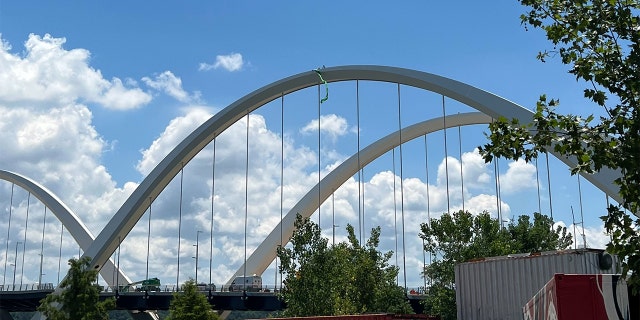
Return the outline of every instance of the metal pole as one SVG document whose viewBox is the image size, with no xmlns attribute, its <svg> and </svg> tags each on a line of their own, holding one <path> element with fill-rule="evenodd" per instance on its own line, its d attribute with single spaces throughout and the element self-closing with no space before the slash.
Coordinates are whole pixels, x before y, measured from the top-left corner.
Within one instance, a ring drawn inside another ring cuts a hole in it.
<svg viewBox="0 0 640 320">
<path fill-rule="evenodd" d="M 196 241 L 195 248 L 196 246 L 195 262 L 195 283 L 198 284 L 198 268 L 199 250 L 199 234 L 203 232 L 199 230 L 198 230 L 196 234 Z"/>
<path fill-rule="evenodd" d="M 15 281 L 16 277 L 17 261 L 17 254 L 19 245 L 23 243 L 21 242 L 16 242 L 15 252 L 14 259 L 14 266 L 13 281 L 12 285 L 13 287 L 14 292 L 15 290 Z"/>
</svg>

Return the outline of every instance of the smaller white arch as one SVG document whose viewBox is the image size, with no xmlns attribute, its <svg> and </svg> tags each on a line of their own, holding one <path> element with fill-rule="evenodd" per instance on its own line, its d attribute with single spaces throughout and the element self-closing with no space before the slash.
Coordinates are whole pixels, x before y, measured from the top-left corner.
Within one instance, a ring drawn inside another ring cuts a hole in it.
<svg viewBox="0 0 640 320">
<path fill-rule="evenodd" d="M 0 179 L 16 184 L 33 195 L 47 207 L 58 219 L 65 227 L 82 249 L 83 251 L 87 250 L 94 240 L 94 236 L 75 213 L 60 199 L 51 191 L 42 185 L 27 177 L 16 173 L 4 170 L 0 170 Z M 118 279 L 127 284 L 132 281 L 122 271 L 117 269 L 113 262 L 109 258 L 100 272 L 100 273 L 109 286 L 114 286 L 117 284 L 113 280 L 114 271 L 118 272 Z"/>
<path fill-rule="evenodd" d="M 283 219 L 254 251 L 227 282 L 227 287 L 238 276 L 243 276 L 246 263 L 246 274 L 262 274 L 276 256 L 276 250 L 280 242 L 281 229 L 283 245 L 287 243 L 293 234 L 296 215 L 299 214 L 303 217 L 310 217 L 320 204 L 325 200 L 346 181 L 362 168 L 385 153 L 401 144 L 426 134 L 444 129 L 453 127 L 480 124 L 487 124 L 493 121 L 491 117 L 480 112 L 470 112 L 431 119 L 426 121 L 420 122 L 402 129 L 402 136 L 398 130 L 378 140 L 361 150 L 359 154 L 360 167 L 358 164 L 358 153 L 354 154 L 329 173 L 317 184 L 304 195 L 289 211 Z"/>
</svg>

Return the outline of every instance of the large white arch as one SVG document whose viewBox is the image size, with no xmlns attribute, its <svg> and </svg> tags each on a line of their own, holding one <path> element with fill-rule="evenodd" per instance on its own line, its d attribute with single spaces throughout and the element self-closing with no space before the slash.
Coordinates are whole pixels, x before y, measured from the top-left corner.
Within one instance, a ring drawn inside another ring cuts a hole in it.
<svg viewBox="0 0 640 320">
<path fill-rule="evenodd" d="M 317 184 L 304 195 L 288 212 L 283 219 L 254 251 L 227 282 L 228 287 L 236 276 L 243 276 L 246 264 L 246 274 L 262 274 L 270 264 L 276 256 L 276 250 L 281 241 L 280 235 L 282 230 L 282 243 L 286 244 L 295 230 L 294 225 L 297 213 L 306 218 L 311 216 L 322 202 L 323 202 L 346 181 L 371 162 L 397 146 L 429 133 L 453 127 L 480 124 L 487 124 L 491 122 L 492 118 L 480 112 L 472 112 L 436 118 L 414 124 L 402 129 L 402 135 L 398 130 L 374 142 L 346 160 L 329 173 Z"/>
<path fill-rule="evenodd" d="M 4 170 L 0 170 L 0 179 L 16 184 L 33 195 L 43 203 L 57 218 L 64 226 L 83 250 L 86 251 L 94 240 L 94 236 L 74 212 L 60 199 L 51 191 L 28 177 L 12 172 Z M 129 283 L 132 281 L 120 270 L 116 268 L 112 261 L 109 258 L 100 272 L 102 276 L 109 286 L 114 286 L 117 284 L 113 280 L 114 271 L 118 272 L 118 278 Z"/>
<path fill-rule="evenodd" d="M 319 78 L 315 71 L 308 71 L 272 83 L 245 96 L 219 112 L 195 130 L 168 154 L 151 172 L 142 182 L 125 202 L 87 250 L 84 254 L 93 257 L 91 264 L 94 268 L 101 268 L 117 247 L 117 239 L 123 239 L 130 231 L 145 212 L 149 197 L 154 200 L 180 170 L 184 164 L 188 162 L 219 134 L 225 130 L 239 119 L 276 98 L 307 87 L 320 84 Z M 390 82 L 416 87 L 443 95 L 467 105 L 493 118 L 501 117 L 516 118 L 522 123 L 531 123 L 533 112 L 503 98 L 461 82 L 424 72 L 400 68 L 379 66 L 344 66 L 328 68 L 321 70 L 324 79 L 328 82 L 355 80 L 364 80 Z M 589 181 L 616 200 L 620 201 L 617 187 L 613 182 L 618 175 L 614 170 L 603 170 L 595 174 L 585 176 Z M 575 162 L 570 159 L 558 157 L 569 166 L 575 166 Z"/>
</svg>

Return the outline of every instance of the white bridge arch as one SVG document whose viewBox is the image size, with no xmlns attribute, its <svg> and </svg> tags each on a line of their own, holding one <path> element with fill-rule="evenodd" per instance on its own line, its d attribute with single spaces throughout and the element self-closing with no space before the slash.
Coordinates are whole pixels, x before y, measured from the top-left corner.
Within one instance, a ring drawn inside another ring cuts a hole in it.
<svg viewBox="0 0 640 320">
<path fill-rule="evenodd" d="M 94 240 L 94 236 L 79 218 L 63 201 L 47 188 L 27 177 L 10 171 L 0 170 L 0 180 L 4 180 L 15 184 L 34 195 L 38 199 L 53 213 L 69 232 L 79 246 L 83 251 L 87 250 Z M 114 265 L 113 261 L 108 258 L 100 272 L 102 276 L 109 286 L 115 286 L 117 281 L 113 279 L 114 272 L 118 272 L 118 278 L 129 283 L 131 282 L 130 278 Z"/>
<path fill-rule="evenodd" d="M 155 199 L 183 167 L 187 163 L 217 136 L 238 120 L 269 102 L 294 91 L 320 84 L 318 76 L 315 71 L 308 71 L 275 82 L 253 92 L 238 100 L 216 114 L 195 130 L 169 153 L 151 172 L 136 189 L 85 251 L 83 255 L 92 257 L 91 265 L 96 269 L 103 268 L 118 245 L 118 239 L 124 239 L 145 212 L 150 199 Z M 390 82 L 414 87 L 437 93 L 458 101 L 477 110 L 484 115 L 483 120 L 502 117 L 518 119 L 522 124 L 531 122 L 533 113 L 525 108 L 498 96 L 466 84 L 454 80 L 424 72 L 400 68 L 379 66 L 344 66 L 321 69 L 322 76 L 328 82 L 359 80 Z M 617 201 L 620 201 L 617 187 L 613 182 L 619 174 L 612 170 L 603 170 L 593 175 L 584 175 L 590 182 Z M 574 166 L 575 162 L 570 159 L 559 157 L 567 166 Z M 335 174 L 335 179 L 342 179 L 344 175 L 351 171 L 346 170 L 342 175 Z M 317 207 L 319 198 L 307 200 Z M 402 133 L 408 137 L 408 133 L 402 128 Z M 256 250 L 253 255 L 260 255 L 260 251 Z M 455 117 L 450 119 L 446 122 L 453 122 Z M 384 149 L 383 144 L 377 147 Z M 309 202 L 301 205 L 308 206 Z"/>
</svg>

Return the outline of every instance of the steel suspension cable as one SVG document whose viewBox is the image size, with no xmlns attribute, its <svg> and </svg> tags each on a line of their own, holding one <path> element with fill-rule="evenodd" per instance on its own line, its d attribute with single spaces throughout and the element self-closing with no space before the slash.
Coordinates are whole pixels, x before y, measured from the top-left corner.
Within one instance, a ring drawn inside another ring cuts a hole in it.
<svg viewBox="0 0 640 320">
<path fill-rule="evenodd" d="M 284 114 L 284 95 L 285 94 L 281 93 L 281 153 L 280 179 L 280 220 L 282 223 L 283 217 L 283 207 L 284 197 L 283 193 L 284 185 L 283 177 L 284 167 Z M 280 291 L 282 288 L 282 276 L 280 276 L 280 282 L 278 282 L 278 258 L 276 255 L 276 278 L 274 286 L 279 283 Z M 283 247 L 283 226 L 280 222 L 280 247 Z"/>
<path fill-rule="evenodd" d="M 121 244 L 121 236 L 118 236 L 118 243 L 117 262 L 117 269 L 118 271 L 116 277 L 117 279 L 116 283 L 117 287 L 117 291 L 119 291 L 120 285 L 119 278 L 120 272 L 120 262 Z"/>
<path fill-rule="evenodd" d="M 450 215 L 450 197 L 449 192 L 448 159 L 447 136 L 446 118 L 445 99 L 444 94 L 442 97 L 443 123 L 444 144 L 445 158 L 445 176 L 446 180 L 447 206 L 447 211 Z"/>
<path fill-rule="evenodd" d="M 496 174 L 497 172 L 496 179 L 497 192 L 498 204 L 498 211 L 500 223 L 501 227 L 502 225 L 503 220 L 502 213 L 502 209 L 501 192 L 500 173 L 499 160 L 497 157 L 495 160 Z"/>
<path fill-rule="evenodd" d="M 403 180 L 403 161 L 402 136 L 401 113 L 401 104 L 400 85 L 398 82 L 397 86 L 398 106 L 398 115 L 399 137 L 400 142 L 399 146 L 400 176 L 400 187 L 401 209 L 402 238 L 403 260 L 403 273 L 405 293 L 406 293 L 407 289 L 406 259 L 405 229 L 404 208 Z"/>
<path fill-rule="evenodd" d="M 176 290 L 179 290 L 179 288 L 180 260 L 181 238 L 181 229 L 182 217 L 183 195 L 183 182 L 184 162 L 181 162 L 180 179 L 180 183 L 179 206 L 179 215 L 178 236 L 178 240 L 177 261 L 177 265 L 176 286 Z"/>
<path fill-rule="evenodd" d="M 546 159 L 547 173 L 548 189 L 549 203 L 551 220 L 554 221 L 553 215 L 551 191 L 550 174 L 549 161 L 548 152 L 545 152 Z"/>
<path fill-rule="evenodd" d="M 581 183 L 580 174 L 577 174 L 577 178 L 579 197 L 579 202 L 581 218 L 581 224 L 583 231 L 582 229 L 583 242 L 585 249 L 587 248 L 586 243 L 586 237 L 584 229 L 584 222 L 583 207 L 582 196 L 581 187 Z"/>
<path fill-rule="evenodd" d="M 360 110 L 359 87 L 359 80 L 356 80 L 356 105 L 357 127 L 357 150 L 358 174 L 358 207 L 359 239 L 362 244 L 362 236 L 364 232 L 364 217 L 362 217 L 364 214 L 361 205 L 364 206 L 363 199 L 363 192 L 361 191 L 362 177 L 362 170 L 360 156 Z"/>
<path fill-rule="evenodd" d="M 493 162 L 494 166 L 494 176 L 495 182 L 496 202 L 496 215 L 501 221 L 500 216 L 500 203 L 498 185 L 498 174 L 497 162 L 497 158 L 494 158 Z M 500 225 L 502 225 L 502 223 L 500 220 Z"/>
<path fill-rule="evenodd" d="M 460 172 L 461 186 L 462 206 L 462 210 L 465 211 L 465 203 L 464 188 L 463 167 L 462 151 L 461 126 L 458 126 L 458 134 L 460 165 Z"/>
<path fill-rule="evenodd" d="M 246 292 L 246 288 L 247 264 L 246 266 L 247 258 L 247 235 L 248 213 L 248 181 L 249 159 L 249 125 L 250 127 L 249 118 L 249 112 L 247 112 L 246 119 L 246 144 L 245 179 L 245 206 L 244 229 L 244 262 L 243 275 L 244 277 L 243 292 Z"/>
<path fill-rule="evenodd" d="M 15 183 L 12 183 L 10 199 L 9 214 L 9 219 L 8 224 L 6 241 L 5 258 L 4 270 L 3 279 L 3 287 L 5 286 L 6 282 L 6 273 L 8 257 L 9 244 L 10 232 L 11 225 L 12 213 L 13 200 Z"/>
<path fill-rule="evenodd" d="M 31 192 L 28 193 L 27 204 L 26 214 L 25 225 L 25 231 L 23 243 L 22 262 L 21 269 L 20 286 L 22 286 L 24 273 L 24 265 L 26 248 L 26 244 L 28 229 L 28 222 L 29 216 L 30 204 Z"/>
<path fill-rule="evenodd" d="M 431 225 L 430 208 L 429 176 L 428 159 L 428 151 L 427 136 L 425 133 L 424 137 L 425 157 L 426 184 L 427 208 L 427 223 L 429 227 Z M 422 242 L 423 248 L 422 246 L 423 256 L 423 273 L 426 268 L 426 256 L 424 246 L 425 242 L 423 238 Z M 426 281 L 426 275 L 424 275 L 424 283 L 425 291 L 427 286 Z M 429 252 L 429 264 L 431 264 L 432 260 L 431 252 Z"/>
<path fill-rule="evenodd" d="M 149 207 L 148 224 L 147 245 L 146 269 L 146 272 L 145 279 L 149 279 L 149 267 L 150 247 L 150 235 L 151 227 L 152 207 L 152 197 L 149 197 Z"/>
<path fill-rule="evenodd" d="M 215 183 L 215 173 L 216 151 L 216 139 L 214 136 L 213 143 L 213 148 L 212 171 L 212 178 L 211 201 L 211 209 L 210 232 L 210 245 L 209 274 L 209 285 L 213 284 L 212 283 L 212 266 L 213 250 L 214 246 L 213 241 L 214 216 Z"/>
<path fill-rule="evenodd" d="M 393 192 L 394 214 L 394 231 L 395 249 L 394 253 L 396 266 L 399 267 L 398 254 L 398 242 L 397 219 L 397 211 L 396 188 L 396 176 L 395 153 L 395 146 L 392 150 L 392 155 L 393 177 Z M 399 273 L 396 277 L 396 285 L 399 285 Z"/>
<path fill-rule="evenodd" d="M 332 245 L 335 246 L 335 226 L 336 228 L 335 221 L 335 189 L 332 193 Z"/>
<path fill-rule="evenodd" d="M 320 164 L 321 158 L 321 119 L 321 115 L 320 106 L 322 102 L 320 95 L 320 84 L 318 84 L 318 103 L 317 107 L 318 117 L 318 142 L 317 140 L 318 146 L 318 226 L 322 231 L 321 220 L 321 190 L 321 162 Z"/>
<path fill-rule="evenodd" d="M 537 187 L 538 203 L 538 213 L 542 214 L 541 207 L 541 196 L 540 189 L 539 170 L 537 157 L 535 158 L 536 174 Z"/>
</svg>

